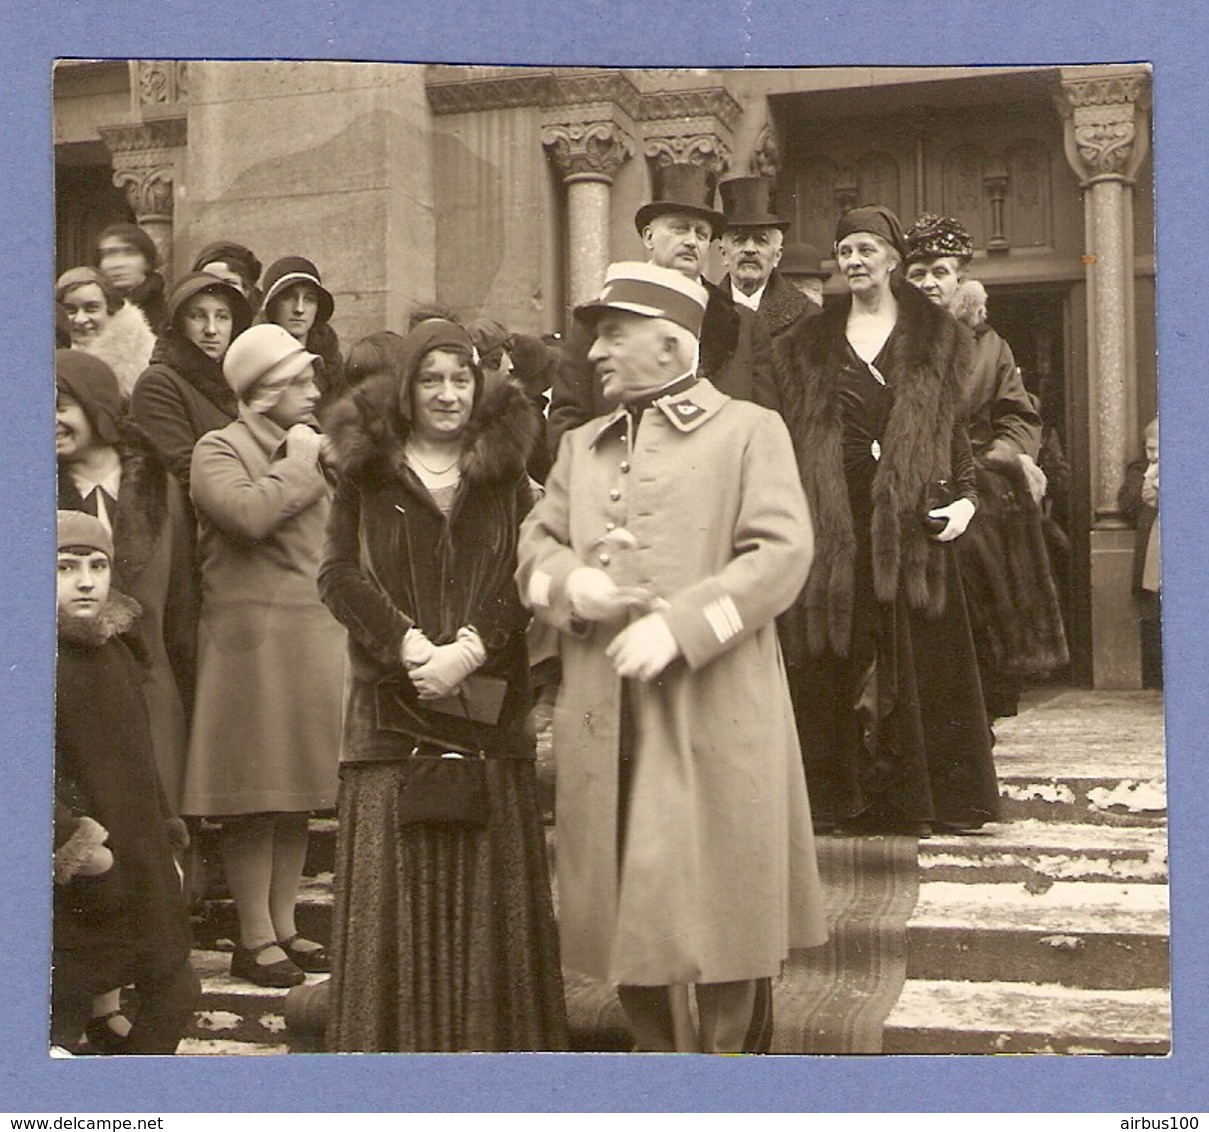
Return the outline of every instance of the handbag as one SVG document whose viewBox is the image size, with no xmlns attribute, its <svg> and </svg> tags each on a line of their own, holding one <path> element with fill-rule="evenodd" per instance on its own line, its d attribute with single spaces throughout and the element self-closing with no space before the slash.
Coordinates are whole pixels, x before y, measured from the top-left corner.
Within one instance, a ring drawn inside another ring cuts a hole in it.
<svg viewBox="0 0 1209 1132">
<path fill-rule="evenodd" d="M 424 752 L 419 747 L 401 764 L 403 772 L 399 779 L 397 813 L 400 824 L 435 823 L 456 823 L 479 827 L 487 826 L 489 812 L 486 773 L 486 760 L 484 756 L 457 752 Z"/>
</svg>

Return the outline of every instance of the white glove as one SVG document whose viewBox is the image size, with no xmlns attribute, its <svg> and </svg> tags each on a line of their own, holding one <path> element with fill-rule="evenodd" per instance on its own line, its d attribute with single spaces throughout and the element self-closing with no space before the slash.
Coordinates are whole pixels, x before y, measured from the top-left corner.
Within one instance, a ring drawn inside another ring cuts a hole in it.
<svg viewBox="0 0 1209 1132">
<path fill-rule="evenodd" d="M 935 541 L 944 542 L 955 540 L 966 530 L 975 513 L 975 506 L 968 498 L 960 498 L 947 506 L 930 510 L 928 514 L 929 518 L 946 520 L 946 527 L 931 536 Z"/>
<path fill-rule="evenodd" d="M 640 604 L 640 599 L 634 590 L 619 587 L 607 573 L 595 567 L 582 566 L 576 569 L 568 577 L 566 586 L 568 599 L 575 616 L 583 620 L 597 622 L 617 619 Z"/>
<path fill-rule="evenodd" d="M 1025 473 L 1026 479 L 1030 494 L 1035 504 L 1039 505 L 1044 497 L 1047 487 L 1047 478 L 1042 470 L 1031 457 L 1023 453 L 1019 453 L 1018 458 Z"/>
<path fill-rule="evenodd" d="M 681 650 L 664 617 L 657 613 L 651 613 L 632 623 L 618 633 L 605 650 L 618 676 L 648 681 L 660 675 L 671 662 L 681 655 Z"/>
<path fill-rule="evenodd" d="M 472 630 L 462 629 L 454 642 L 441 646 L 433 646 L 430 658 L 423 664 L 409 671 L 408 675 L 421 699 L 437 699 L 450 695 L 471 674 L 481 666 L 486 656 L 485 649 L 477 633 Z"/>
<path fill-rule="evenodd" d="M 404 635 L 400 649 L 400 659 L 404 669 L 409 671 L 427 662 L 433 654 L 434 646 L 419 627 L 413 626 Z"/>
<path fill-rule="evenodd" d="M 285 440 L 287 457 L 302 460 L 308 463 L 317 463 L 323 448 L 323 436 L 308 425 L 299 423 L 293 425 L 287 430 Z"/>
</svg>

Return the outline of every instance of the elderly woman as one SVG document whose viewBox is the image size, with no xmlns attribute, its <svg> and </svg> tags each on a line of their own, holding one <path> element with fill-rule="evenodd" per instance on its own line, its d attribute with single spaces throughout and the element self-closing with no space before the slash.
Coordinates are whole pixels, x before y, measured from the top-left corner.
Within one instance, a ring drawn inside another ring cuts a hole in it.
<svg viewBox="0 0 1209 1132">
<path fill-rule="evenodd" d="M 239 942 L 231 962 L 231 974 L 263 986 L 296 986 L 308 971 L 327 970 L 326 948 L 299 935 L 295 922 L 295 905 L 306 853 L 309 812 L 335 807 L 345 635 L 318 600 L 316 581 L 331 493 L 313 413 L 319 395 L 314 378 L 315 357 L 279 326 L 256 326 L 237 338 L 224 359 L 223 372 L 239 400 L 238 420 L 201 438 L 192 457 L 191 491 L 199 520 L 203 589 L 199 628 L 197 693 L 184 781 L 183 813 L 221 821 L 220 845 L 224 874 L 238 911 Z"/>
<path fill-rule="evenodd" d="M 179 279 L 169 294 L 167 305 L 167 326 L 158 337 L 149 366 L 136 383 L 131 399 L 131 413 L 171 473 L 187 491 L 193 450 L 198 439 L 209 431 L 227 426 L 236 416 L 236 397 L 222 376 L 222 363 L 230 342 L 251 324 L 252 310 L 240 290 L 206 272 L 193 272 Z"/>
<path fill-rule="evenodd" d="M 282 326 L 306 349 L 319 357 L 321 364 L 316 374 L 316 381 L 321 393 L 320 410 L 332 403 L 345 391 L 342 359 L 338 335 L 330 323 L 335 305 L 331 292 L 324 287 L 318 270 L 312 262 L 300 256 L 287 256 L 277 260 L 265 271 L 263 308 L 259 320 Z"/>
<path fill-rule="evenodd" d="M 906 279 L 929 299 L 974 330 L 974 359 L 963 378 L 962 394 L 975 466 L 980 507 L 967 535 L 956 544 L 990 725 L 998 717 L 1015 715 L 1024 680 L 1062 667 L 1069 659 L 1057 588 L 1053 578 L 1040 507 L 1048 484 L 1037 462 L 1043 425 L 1009 346 L 986 321 L 986 289 L 966 274 L 974 248 L 969 232 L 954 218 L 924 213 L 905 234 L 907 256 Z"/>
<path fill-rule="evenodd" d="M 536 794 L 533 740 L 525 725 L 530 699 L 524 632 L 528 619 L 513 585 L 518 525 L 533 501 L 523 465 L 536 426 L 522 390 L 506 381 L 486 392 L 467 331 L 446 319 L 427 319 L 407 334 L 402 381 L 381 374 L 338 405 L 330 421 L 340 475 L 319 582 L 321 597 L 349 632 L 352 680 L 345 721 L 335 890 L 333 984 L 327 1043 L 336 1051 L 413 1051 L 551 1050 L 565 1046 L 566 1030 L 558 950 Z"/>
<path fill-rule="evenodd" d="M 815 821 L 846 831 L 896 832 L 926 837 L 934 827 L 975 828 L 998 815 L 997 788 L 969 624 L 952 548 L 976 510 L 973 465 L 962 415 L 962 383 L 971 361 L 970 331 L 898 278 L 906 251 L 899 221 L 887 208 L 872 206 L 850 210 L 838 221 L 835 260 L 849 291 L 848 300 L 792 327 L 778 342 L 775 373 L 815 526 L 816 558 L 806 585 L 781 627 Z"/>
<path fill-rule="evenodd" d="M 72 348 L 88 352 L 106 364 L 116 377 L 122 397 L 128 400 L 138 378 L 148 365 L 155 342 L 155 336 L 142 311 L 124 299 L 119 291 L 96 268 L 76 267 L 64 272 L 57 280 L 55 298 L 68 320 Z"/>
</svg>

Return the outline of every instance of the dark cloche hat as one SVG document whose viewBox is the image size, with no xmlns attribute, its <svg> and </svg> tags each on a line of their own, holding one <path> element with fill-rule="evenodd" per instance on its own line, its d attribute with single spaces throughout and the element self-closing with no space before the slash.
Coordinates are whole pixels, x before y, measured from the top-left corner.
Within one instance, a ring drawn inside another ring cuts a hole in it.
<svg viewBox="0 0 1209 1132">
<path fill-rule="evenodd" d="M 716 175 L 706 167 L 687 163 L 672 163 L 656 167 L 653 187 L 655 199 L 639 208 L 635 216 L 635 225 L 640 234 L 651 220 L 661 215 L 676 213 L 691 215 L 707 221 L 711 224 L 714 237 L 718 236 L 726 227 L 726 216 L 713 208 L 716 186 Z"/>
<path fill-rule="evenodd" d="M 772 179 L 760 176 L 740 176 L 721 181 L 718 187 L 728 228 L 747 227 L 775 227 L 783 232 L 791 226 L 791 222 L 776 215 L 775 198 L 775 184 Z"/>
<path fill-rule="evenodd" d="M 264 290 L 263 309 L 267 312 L 271 303 L 287 287 L 300 282 L 307 283 L 315 289 L 319 297 L 319 305 L 316 323 L 327 323 L 334 312 L 334 297 L 323 285 L 318 269 L 311 261 L 299 256 L 287 256 L 276 260 L 265 272 L 263 286 Z"/>
<path fill-rule="evenodd" d="M 788 276 L 802 276 L 825 280 L 830 278 L 830 273 L 823 267 L 821 253 L 814 245 L 807 243 L 793 243 L 784 245 L 782 257 L 778 266 L 779 273 Z"/>
</svg>

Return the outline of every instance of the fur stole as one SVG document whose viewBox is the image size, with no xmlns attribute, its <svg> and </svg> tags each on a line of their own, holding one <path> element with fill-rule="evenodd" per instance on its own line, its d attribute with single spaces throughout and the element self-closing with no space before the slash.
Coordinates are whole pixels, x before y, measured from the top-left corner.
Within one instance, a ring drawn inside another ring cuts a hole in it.
<svg viewBox="0 0 1209 1132">
<path fill-rule="evenodd" d="M 80 347 L 107 364 L 114 371 L 123 398 L 128 400 L 138 378 L 149 364 L 156 339 L 142 310 L 126 301 L 109 320 L 103 332 L 86 347 Z"/>
<path fill-rule="evenodd" d="M 158 335 L 152 354 L 149 368 L 170 372 L 186 382 L 232 420 L 237 416 L 238 400 L 222 375 L 221 363 L 213 360 L 188 339 L 172 328 Z"/>
<path fill-rule="evenodd" d="M 883 353 L 881 367 L 895 395 L 872 485 L 871 547 L 874 591 L 878 601 L 893 602 L 901 586 L 910 605 L 936 615 L 944 608 L 946 564 L 942 546 L 929 539 L 921 521 L 931 484 L 951 477 L 953 433 L 961 404 L 963 376 L 971 362 L 972 333 L 909 285 L 897 286 L 898 321 Z M 845 332 L 851 299 L 826 308 L 821 316 L 798 321 L 774 343 L 774 374 L 815 528 L 815 560 L 798 602 L 805 616 L 808 650 L 818 656 L 828 644 L 838 654 L 847 655 L 853 610 L 856 541 L 843 467 L 841 404 L 837 389 L 849 355 Z"/>
<path fill-rule="evenodd" d="M 356 477 L 399 478 L 404 465 L 404 449 L 411 422 L 399 411 L 400 383 L 388 374 L 373 377 L 334 404 L 325 417 L 325 427 L 335 449 L 337 471 Z M 538 427 L 536 411 L 520 386 L 511 380 L 486 383 L 463 436 L 462 474 L 469 483 L 513 482 L 524 473 L 528 456 L 536 439 Z"/>
</svg>

